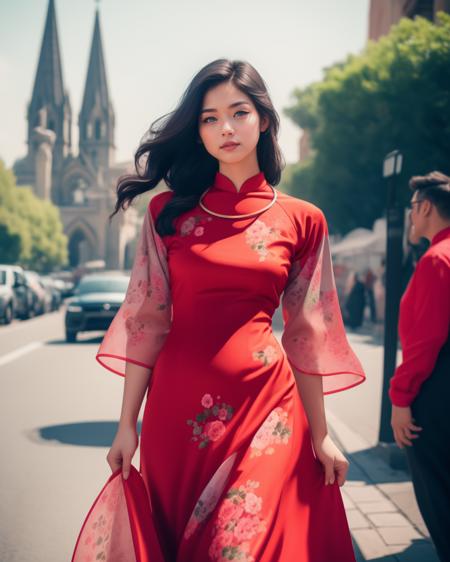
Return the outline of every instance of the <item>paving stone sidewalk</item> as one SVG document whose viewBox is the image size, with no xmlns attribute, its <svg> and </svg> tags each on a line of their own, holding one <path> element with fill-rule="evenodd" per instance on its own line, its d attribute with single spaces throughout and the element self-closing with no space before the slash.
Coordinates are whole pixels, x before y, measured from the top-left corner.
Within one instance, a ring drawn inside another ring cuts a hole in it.
<svg viewBox="0 0 450 562">
<path fill-rule="evenodd" d="M 380 451 L 335 415 L 327 411 L 328 425 L 333 438 L 350 461 L 350 467 L 345 484 L 341 489 L 358 562 L 369 560 L 379 562 L 440 562 L 417 506 L 410 477 L 408 470 L 393 470 L 383 458 Z"/>
</svg>

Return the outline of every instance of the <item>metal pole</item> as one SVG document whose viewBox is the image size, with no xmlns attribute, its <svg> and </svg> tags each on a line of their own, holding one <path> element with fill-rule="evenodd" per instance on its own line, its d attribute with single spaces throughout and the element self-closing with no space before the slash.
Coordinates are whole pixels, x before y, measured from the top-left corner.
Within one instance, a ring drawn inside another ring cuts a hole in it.
<svg viewBox="0 0 450 562">
<path fill-rule="evenodd" d="M 398 180 L 400 171 L 395 163 L 392 174 L 388 176 L 387 213 L 386 276 L 385 322 L 384 341 L 384 358 L 383 381 L 379 435 L 379 443 L 394 443 L 392 429 L 390 424 L 391 406 L 388 392 L 390 379 L 395 371 L 396 363 L 398 336 L 397 326 L 398 324 L 399 306 L 402 288 L 402 275 L 404 222 L 404 211 L 398 200 Z"/>
</svg>

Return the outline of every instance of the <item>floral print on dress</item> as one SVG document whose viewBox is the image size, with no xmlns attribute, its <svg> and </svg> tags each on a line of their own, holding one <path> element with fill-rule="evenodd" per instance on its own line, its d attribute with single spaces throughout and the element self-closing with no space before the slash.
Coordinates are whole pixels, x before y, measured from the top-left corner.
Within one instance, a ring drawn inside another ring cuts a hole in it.
<svg viewBox="0 0 450 562">
<path fill-rule="evenodd" d="M 199 441 L 198 448 L 204 448 L 212 441 L 216 441 L 224 434 L 226 427 L 224 422 L 229 421 L 233 414 L 234 410 L 232 406 L 223 402 L 219 402 L 214 403 L 213 397 L 207 393 L 201 398 L 201 404 L 204 408 L 202 412 L 198 413 L 194 419 L 188 419 L 187 424 L 191 426 L 193 435 L 191 439 L 195 442 Z M 217 396 L 215 400 L 220 400 L 221 396 Z"/>
<path fill-rule="evenodd" d="M 285 445 L 288 443 L 292 430 L 288 423 L 288 413 L 282 407 L 278 407 L 272 410 L 254 436 L 250 444 L 251 453 L 250 458 L 260 456 L 263 454 L 272 455 L 275 451 L 274 445 L 282 444 Z"/>
<path fill-rule="evenodd" d="M 279 237 L 280 233 L 280 230 L 276 228 L 268 226 L 265 222 L 260 219 L 256 219 L 246 230 L 245 235 L 247 244 L 259 254 L 259 261 L 265 261 L 266 257 L 274 254 L 266 247 L 269 243 Z"/>
<path fill-rule="evenodd" d="M 262 361 L 264 365 L 268 365 L 273 362 L 278 355 L 276 348 L 271 345 L 267 345 L 264 349 L 255 351 L 253 353 L 253 359 L 257 360 Z"/>
<path fill-rule="evenodd" d="M 250 553 L 251 540 L 257 535 L 266 530 L 267 526 L 266 522 L 260 515 L 262 508 L 262 497 L 254 492 L 260 485 L 259 481 L 247 480 L 245 484 L 230 488 L 222 502 L 217 514 L 217 519 L 212 531 L 213 538 L 208 551 L 210 558 L 214 561 L 223 562 L 227 560 L 240 560 L 246 562 L 253 562 L 254 558 Z"/>
<path fill-rule="evenodd" d="M 132 544 L 131 534 L 127 518 L 123 517 L 126 513 L 126 506 L 119 478 L 118 477 L 100 497 L 93 511 L 92 516 L 88 521 L 81 537 L 82 542 L 79 547 L 79 556 L 74 558 L 75 562 L 93 562 L 106 561 L 111 559 L 118 560 L 125 559 L 127 550 Z M 121 541 L 116 540 L 120 534 Z"/>
<path fill-rule="evenodd" d="M 206 520 L 210 513 L 214 510 L 225 487 L 226 482 L 233 466 L 237 453 L 235 452 L 221 464 L 205 487 L 196 503 L 190 518 L 187 524 L 183 535 L 184 539 L 189 539 L 200 525 Z"/>
<path fill-rule="evenodd" d="M 180 226 L 180 235 L 184 237 L 189 235 L 193 232 L 194 236 L 201 236 L 204 234 L 205 230 L 203 226 L 197 226 L 200 222 L 205 221 L 212 221 L 212 217 L 207 216 L 203 215 L 193 215 L 183 221 Z"/>
</svg>

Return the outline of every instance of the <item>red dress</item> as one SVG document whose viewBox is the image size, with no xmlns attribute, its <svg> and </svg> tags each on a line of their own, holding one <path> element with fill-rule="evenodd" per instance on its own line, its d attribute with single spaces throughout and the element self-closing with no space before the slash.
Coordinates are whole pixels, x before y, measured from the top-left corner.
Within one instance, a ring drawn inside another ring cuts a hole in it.
<svg viewBox="0 0 450 562">
<path fill-rule="evenodd" d="M 312 204 L 279 192 L 277 202 L 262 214 L 244 219 L 215 218 L 198 206 L 175 219 L 176 234 L 160 238 L 154 226 L 157 215 L 173 194 L 169 191 L 153 196 L 146 214 L 126 297 L 100 345 L 96 359 L 109 370 L 124 376 L 127 360 L 152 369 L 140 434 L 140 469 L 133 469 L 127 481 L 123 481 L 120 469 L 111 475 L 86 518 L 76 544 L 73 561 L 208 562 L 231 560 L 262 562 L 355 562 L 351 538 L 338 482 L 325 486 L 323 469 L 313 451 L 307 418 L 298 392 L 292 368 L 311 375 L 322 375 L 325 394 L 350 388 L 365 381 L 364 369 L 347 342 L 338 302 L 331 261 L 326 220 L 321 210 Z M 238 192 L 229 178 L 218 171 L 203 203 L 210 209 L 224 214 L 244 214 L 263 208 L 274 195 L 262 171 L 246 180 Z M 271 321 L 281 299 L 284 324 L 281 346 L 273 334 Z"/>
</svg>

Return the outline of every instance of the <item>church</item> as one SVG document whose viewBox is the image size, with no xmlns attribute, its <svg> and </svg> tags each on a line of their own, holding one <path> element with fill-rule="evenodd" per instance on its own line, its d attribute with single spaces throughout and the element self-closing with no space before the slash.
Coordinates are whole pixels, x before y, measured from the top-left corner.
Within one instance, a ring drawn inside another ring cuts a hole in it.
<svg viewBox="0 0 450 562">
<path fill-rule="evenodd" d="M 121 211 L 109 221 L 108 216 L 113 211 L 116 198 L 115 189 L 119 176 L 134 171 L 134 162 L 116 163 L 114 138 L 115 128 L 115 116 L 108 87 L 98 7 L 96 11 L 93 35 L 81 109 L 78 117 L 79 137 L 78 152 L 74 154 L 72 140 L 72 124 L 73 114 L 68 92 L 64 84 L 54 0 L 49 0 L 44 32 L 32 94 L 27 109 L 27 154 L 15 162 L 13 168 L 18 185 L 30 185 L 38 197 L 48 200 L 58 207 L 68 241 L 69 266 L 74 268 L 89 260 L 104 260 L 106 269 L 129 269 L 132 263 L 139 221 L 136 209 L 130 206 L 125 213 Z"/>
</svg>

